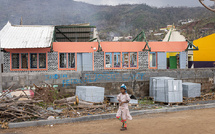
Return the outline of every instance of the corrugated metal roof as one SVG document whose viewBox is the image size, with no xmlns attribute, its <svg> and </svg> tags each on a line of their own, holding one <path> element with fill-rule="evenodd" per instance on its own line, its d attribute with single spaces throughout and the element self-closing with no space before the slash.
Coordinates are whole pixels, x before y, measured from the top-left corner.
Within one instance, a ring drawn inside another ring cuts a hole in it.
<svg viewBox="0 0 215 134">
<path fill-rule="evenodd" d="M 0 32 L 1 49 L 2 48 L 12 49 L 19 48 L 45 48 L 50 47 L 52 41 L 54 30 L 54 26 L 35 26 L 27 25 L 13 26 L 8 22 Z"/>
<path fill-rule="evenodd" d="M 170 32 L 171 33 L 170 39 L 169 41 L 171 42 L 178 41 L 186 41 L 186 38 L 177 31 L 174 31 L 173 29 L 172 34 L 171 31 L 171 29 L 166 35 L 164 39 L 163 38 L 163 42 L 167 42 L 169 38 Z"/>
</svg>

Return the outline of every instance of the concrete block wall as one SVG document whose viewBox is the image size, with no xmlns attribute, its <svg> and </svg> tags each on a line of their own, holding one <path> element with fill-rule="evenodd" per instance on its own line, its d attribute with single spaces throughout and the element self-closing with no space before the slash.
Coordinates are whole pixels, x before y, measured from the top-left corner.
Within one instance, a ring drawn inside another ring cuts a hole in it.
<svg viewBox="0 0 215 134">
<path fill-rule="evenodd" d="M 120 91 L 120 85 L 124 83 L 128 88 L 128 93 L 131 93 L 139 97 L 142 96 L 149 96 L 149 81 L 150 77 L 157 77 L 162 76 L 173 77 L 180 80 L 184 82 L 190 82 L 201 83 L 202 87 L 201 92 L 207 92 L 213 89 L 214 85 L 215 69 L 211 68 L 212 69 L 186 69 L 164 70 L 145 70 L 109 71 L 103 71 L 105 70 L 98 71 L 80 72 L 68 71 L 64 72 L 60 71 L 44 72 L 34 72 L 12 73 L 3 73 L 2 76 L 3 85 L 3 89 L 6 89 L 14 84 L 13 89 L 26 86 L 33 86 L 33 84 L 40 85 L 44 84 L 44 82 L 55 85 L 58 85 L 62 92 L 67 91 L 74 91 L 76 88 L 76 86 L 85 86 L 87 85 L 92 86 L 96 86 L 105 87 L 105 94 L 118 94 Z"/>
<path fill-rule="evenodd" d="M 29 71 L 32 72 L 47 72 L 58 71 L 58 52 L 48 52 L 48 71 Z M 94 52 L 94 69 L 95 71 L 104 70 L 104 52 Z M 10 71 L 10 53 L 4 53 L 4 61 L 3 72 L 6 73 L 19 73 L 30 72 L 28 71 Z M 140 70 L 149 68 L 148 67 L 148 52 L 139 52 L 139 58 L 138 56 L 139 64 L 139 68 Z"/>
<path fill-rule="evenodd" d="M 3 72 L 5 73 L 10 72 L 10 53 L 6 52 L 4 52 L 3 57 L 4 57 L 3 62 L 4 60 L 3 67 Z"/>
<path fill-rule="evenodd" d="M 94 70 L 96 71 L 100 70 L 104 70 L 104 52 L 94 52 Z"/>
<path fill-rule="evenodd" d="M 145 69 L 149 68 L 148 67 L 148 52 L 146 51 L 141 52 L 137 53 L 139 54 L 138 61 L 139 59 L 139 68 L 140 70 Z"/>
<path fill-rule="evenodd" d="M 48 52 L 48 71 L 10 71 L 10 53 L 6 52 L 4 53 L 4 57 L 3 72 L 6 73 L 17 73 L 32 72 L 48 72 L 57 71 L 58 69 L 58 52 Z"/>
<path fill-rule="evenodd" d="M 57 71 L 58 69 L 58 52 L 49 52 L 48 55 L 48 71 Z"/>
</svg>

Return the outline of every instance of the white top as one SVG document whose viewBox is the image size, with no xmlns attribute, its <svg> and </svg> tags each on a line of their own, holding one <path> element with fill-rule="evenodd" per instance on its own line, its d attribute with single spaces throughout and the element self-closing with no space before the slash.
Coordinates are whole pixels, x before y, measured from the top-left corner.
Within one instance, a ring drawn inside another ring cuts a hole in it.
<svg viewBox="0 0 215 134">
<path fill-rule="evenodd" d="M 123 95 L 121 92 L 117 97 L 117 100 L 123 102 L 130 101 L 130 98 L 128 94 L 127 93 Z M 128 109 L 128 103 L 124 103 L 120 106 L 119 107 L 119 108 L 123 108 Z"/>
</svg>

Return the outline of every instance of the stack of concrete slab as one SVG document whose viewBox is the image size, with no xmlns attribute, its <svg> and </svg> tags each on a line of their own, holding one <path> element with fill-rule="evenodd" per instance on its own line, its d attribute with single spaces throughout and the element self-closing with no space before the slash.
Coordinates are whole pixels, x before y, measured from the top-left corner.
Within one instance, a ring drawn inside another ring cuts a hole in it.
<svg viewBox="0 0 215 134">
<path fill-rule="evenodd" d="M 170 103 L 183 102 L 182 89 L 182 80 L 174 80 L 174 78 L 168 77 L 153 77 L 152 79 L 152 83 L 149 84 L 153 84 L 149 87 L 151 87 L 151 90 L 150 90 L 153 94 L 154 101 L 161 102 Z"/>
<path fill-rule="evenodd" d="M 103 102 L 104 100 L 104 87 L 90 86 L 77 86 L 76 89 L 76 95 L 80 98 L 78 99 L 90 102 Z"/>
<path fill-rule="evenodd" d="M 193 98 L 198 97 L 202 96 L 201 95 L 201 84 L 199 83 L 193 83 L 185 82 L 187 83 L 182 83 L 183 91 L 183 97 Z"/>
<path fill-rule="evenodd" d="M 165 82 L 163 80 L 167 79 L 168 80 L 173 80 L 176 78 L 168 77 L 150 77 L 150 83 L 149 96 L 153 98 L 155 97 L 155 94 L 156 88 L 164 88 L 161 90 L 165 90 L 163 89 L 165 88 L 163 84 L 165 84 L 163 83 Z M 160 82 L 157 80 L 162 80 L 162 81 L 164 82 L 162 82 L 160 84 L 162 85 L 158 85 L 157 82 Z"/>
</svg>

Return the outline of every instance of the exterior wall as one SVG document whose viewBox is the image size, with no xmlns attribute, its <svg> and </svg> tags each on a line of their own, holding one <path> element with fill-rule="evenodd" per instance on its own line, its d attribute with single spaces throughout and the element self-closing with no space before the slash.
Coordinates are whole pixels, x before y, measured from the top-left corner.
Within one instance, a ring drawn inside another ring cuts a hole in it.
<svg viewBox="0 0 215 134">
<path fill-rule="evenodd" d="M 55 52 L 49 52 L 50 48 L 25 49 L 6 49 L 6 51 L 11 53 L 4 53 L 4 71 L 5 73 L 12 72 L 48 72 L 60 70 L 63 71 L 77 71 L 77 54 L 80 53 L 93 53 L 93 58 L 92 65 L 93 63 L 93 68 L 95 71 L 102 70 L 133 70 L 148 69 L 149 67 L 149 52 L 144 52 L 141 50 L 145 47 L 145 42 L 101 42 L 101 45 L 103 52 L 95 52 L 98 48 L 98 42 L 54 42 L 53 45 L 53 51 Z M 25 52 L 32 53 L 47 53 L 47 68 L 45 69 L 21 69 L 11 70 L 11 63 L 10 54 L 13 53 L 27 53 Z M 125 52 L 137 52 L 137 67 L 124 68 L 123 69 L 122 64 L 120 68 L 105 68 L 105 53 L 113 53 L 115 52 L 120 52 L 121 54 L 121 59 L 122 57 L 122 53 Z M 150 42 L 149 44 L 152 50 L 152 52 L 179 52 L 184 51 L 187 46 L 187 42 Z M 59 58 L 58 60 L 59 53 L 75 53 L 76 57 L 76 67 L 74 68 L 59 69 Z M 155 68 L 149 68 L 152 69 L 157 69 Z"/>
<path fill-rule="evenodd" d="M 104 52 L 95 52 L 94 55 L 94 69 L 95 71 L 104 70 Z"/>
<path fill-rule="evenodd" d="M 148 52 L 144 51 L 140 52 L 139 53 L 139 58 L 138 56 L 139 62 L 139 68 L 140 70 L 145 69 L 149 68 L 148 67 L 149 62 L 148 57 Z"/>
<path fill-rule="evenodd" d="M 14 84 L 13 89 L 26 86 L 33 86 L 34 83 L 39 86 L 45 82 L 51 84 L 58 85 L 61 92 L 74 92 L 74 91 L 78 85 L 89 85 L 105 87 L 105 94 L 118 94 L 120 91 L 120 85 L 123 83 L 127 85 L 128 89 L 128 93 L 133 94 L 137 96 L 148 96 L 149 92 L 149 81 L 150 77 L 154 77 L 165 76 L 172 77 L 183 80 L 183 82 L 193 82 L 202 84 L 202 92 L 207 92 L 212 91 L 214 87 L 215 69 L 178 69 L 174 70 L 143 70 L 121 71 L 101 71 L 79 72 L 68 71 L 64 72 L 60 71 L 50 72 L 44 72 L 36 73 L 38 72 L 18 73 L 2 73 L 3 79 L 2 77 L 3 83 L 3 89 L 7 89 L 9 87 Z"/>
<path fill-rule="evenodd" d="M 48 70 L 44 71 L 39 70 L 41 71 L 11 71 L 10 68 L 10 54 L 9 52 L 5 52 L 4 54 L 4 58 L 3 71 L 5 73 L 16 73 L 21 72 L 19 73 L 30 72 L 47 72 L 58 71 L 58 53 L 56 52 L 49 52 L 47 53 L 48 61 L 47 59 L 48 63 Z"/>
<path fill-rule="evenodd" d="M 213 35 L 210 35 L 206 37 L 198 39 L 193 42 L 196 47 L 197 45 L 199 49 L 198 51 L 194 51 L 193 53 L 194 57 L 194 66 L 195 68 L 210 67 L 215 67 L 215 54 L 214 56 L 215 48 L 215 44 L 214 46 L 215 40 L 215 34 L 211 34 Z"/>
<path fill-rule="evenodd" d="M 48 55 L 48 71 L 57 71 L 58 69 L 58 52 L 49 52 Z"/>
<path fill-rule="evenodd" d="M 187 47 L 187 42 L 185 41 L 183 42 L 149 42 L 149 46 L 151 47 L 151 51 L 154 52 L 180 52 L 185 51 L 185 50 Z"/>
<path fill-rule="evenodd" d="M 10 72 L 10 53 L 9 52 L 5 52 L 3 53 L 4 57 L 3 70 L 4 73 L 6 73 Z"/>
<path fill-rule="evenodd" d="M 193 42 L 194 44 L 194 45 L 198 46 L 199 50 L 198 51 L 194 51 L 193 53 L 194 57 L 194 61 L 215 61 L 215 54 L 214 56 L 215 48 L 215 34 L 211 34 L 213 35 L 210 35 L 206 37 L 198 39 Z"/>
</svg>

